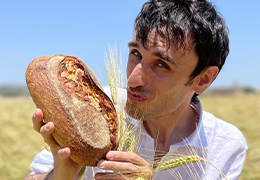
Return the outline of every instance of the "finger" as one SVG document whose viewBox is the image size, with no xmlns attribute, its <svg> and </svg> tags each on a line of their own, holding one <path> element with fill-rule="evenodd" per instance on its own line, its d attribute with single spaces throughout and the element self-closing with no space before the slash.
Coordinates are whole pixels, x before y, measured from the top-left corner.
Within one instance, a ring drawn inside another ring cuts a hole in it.
<svg viewBox="0 0 260 180">
<path fill-rule="evenodd" d="M 111 170 L 120 172 L 129 173 L 135 173 L 143 171 L 146 171 L 148 170 L 148 166 L 147 169 L 147 170 L 142 166 L 140 166 L 133 164 L 129 162 L 110 161 L 104 160 L 100 160 L 97 165 L 98 167 L 98 168 L 107 170 Z"/>
<path fill-rule="evenodd" d="M 64 161 L 65 160 L 66 161 L 66 159 L 67 161 L 71 153 L 70 149 L 66 147 L 67 148 L 65 148 L 58 150 L 57 155 L 59 159 Z M 67 162 L 65 162 L 63 162 L 65 163 Z"/>
<path fill-rule="evenodd" d="M 147 161 L 136 154 L 131 152 L 117 151 L 109 151 L 106 155 L 107 160 L 112 161 L 113 161 L 130 162 L 136 165 L 143 166 L 149 166 L 149 163 Z"/>
<path fill-rule="evenodd" d="M 53 122 L 48 122 L 48 123 L 44 125 L 40 128 L 40 132 L 42 136 L 43 137 L 45 142 L 50 146 L 51 150 L 56 152 L 57 151 L 61 148 L 60 147 L 58 143 L 56 141 L 52 135 L 52 132 L 53 134 L 55 128 Z"/>
<path fill-rule="evenodd" d="M 74 171 L 74 173 L 78 174 L 80 170 L 82 167 L 82 166 L 73 161 L 69 156 L 71 155 L 71 151 L 70 148 L 66 147 L 64 148 L 63 148 L 57 151 L 56 154 L 54 153 L 53 152 L 54 156 L 54 162 L 57 162 L 55 163 L 60 165 L 59 166 L 67 167 L 65 169 L 65 171 L 72 170 Z"/>
<path fill-rule="evenodd" d="M 48 122 L 48 123 L 44 125 L 40 128 L 40 132 L 42 136 L 51 135 L 54 131 L 55 128 L 53 122 Z"/>
<path fill-rule="evenodd" d="M 128 178 L 129 176 L 130 175 L 125 175 L 121 173 L 96 173 L 94 179 L 97 180 L 107 180 L 107 179 L 111 180 L 109 179 L 114 180 L 112 179 L 121 180 L 127 180 L 132 178 Z"/>
<path fill-rule="evenodd" d="M 34 114 L 32 118 L 33 126 L 34 129 L 38 132 L 40 132 L 40 128 L 44 125 L 43 118 L 43 114 L 41 110 L 42 109 L 37 109 Z"/>
</svg>

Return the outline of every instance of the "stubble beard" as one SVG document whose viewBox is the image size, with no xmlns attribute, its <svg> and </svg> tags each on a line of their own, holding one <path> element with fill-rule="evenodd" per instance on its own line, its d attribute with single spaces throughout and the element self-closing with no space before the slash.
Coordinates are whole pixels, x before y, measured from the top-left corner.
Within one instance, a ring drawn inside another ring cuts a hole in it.
<svg viewBox="0 0 260 180">
<path fill-rule="evenodd" d="M 137 108 L 136 104 L 131 102 L 132 101 L 127 100 L 125 108 L 125 112 L 130 116 L 138 120 L 142 120 L 143 121 L 148 119 L 148 115 L 147 110 L 142 110 L 139 108 Z"/>
<path fill-rule="evenodd" d="M 138 120 L 146 121 L 147 120 L 156 118 L 167 114 L 174 113 L 184 102 L 187 97 L 186 97 L 184 92 L 182 90 L 181 93 L 173 99 L 167 96 L 155 104 L 156 103 L 148 102 L 142 102 L 143 104 L 139 106 L 138 103 L 131 102 L 130 100 L 127 100 L 125 108 L 125 112 L 130 116 Z M 154 106 L 156 107 L 151 107 Z"/>
</svg>

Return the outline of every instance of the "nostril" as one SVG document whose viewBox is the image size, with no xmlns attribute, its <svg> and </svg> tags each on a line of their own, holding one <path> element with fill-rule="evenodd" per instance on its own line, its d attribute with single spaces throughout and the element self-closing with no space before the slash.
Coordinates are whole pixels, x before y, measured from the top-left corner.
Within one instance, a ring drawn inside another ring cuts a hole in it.
<svg viewBox="0 0 260 180">
<path fill-rule="evenodd" d="M 128 89 L 133 92 L 136 92 L 136 89 L 130 86 L 128 86 Z"/>
</svg>

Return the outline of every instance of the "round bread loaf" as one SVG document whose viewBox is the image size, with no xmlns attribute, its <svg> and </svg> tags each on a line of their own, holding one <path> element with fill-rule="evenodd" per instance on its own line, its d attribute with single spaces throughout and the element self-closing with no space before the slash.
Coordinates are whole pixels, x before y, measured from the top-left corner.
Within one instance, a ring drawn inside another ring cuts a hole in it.
<svg viewBox="0 0 260 180">
<path fill-rule="evenodd" d="M 101 86 L 91 71 L 83 61 L 76 57 L 59 55 L 53 56 L 45 56 L 34 59 L 29 65 L 26 71 L 26 82 L 32 98 L 38 108 L 40 108 L 43 112 L 45 122 L 53 121 L 56 129 L 52 135 L 62 148 L 69 147 L 71 151 L 70 159 L 83 166 L 96 166 L 98 161 L 103 158 L 105 158 L 107 152 L 116 148 L 118 142 L 119 132 L 118 122 L 115 109 L 112 102 L 103 91 Z"/>
</svg>

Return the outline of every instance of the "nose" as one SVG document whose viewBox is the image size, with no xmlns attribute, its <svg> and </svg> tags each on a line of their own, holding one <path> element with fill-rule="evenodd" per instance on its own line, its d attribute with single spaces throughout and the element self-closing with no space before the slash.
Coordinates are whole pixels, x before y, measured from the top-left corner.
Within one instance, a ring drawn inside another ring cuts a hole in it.
<svg viewBox="0 0 260 180">
<path fill-rule="evenodd" d="M 145 86 L 147 79 L 146 80 L 147 72 L 146 74 L 144 66 L 141 62 L 132 67 L 127 67 L 128 81 L 128 86 L 133 87 L 133 88 Z"/>
</svg>

